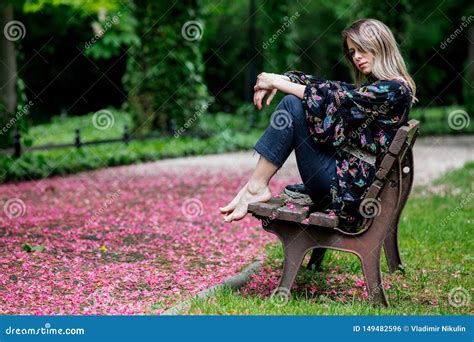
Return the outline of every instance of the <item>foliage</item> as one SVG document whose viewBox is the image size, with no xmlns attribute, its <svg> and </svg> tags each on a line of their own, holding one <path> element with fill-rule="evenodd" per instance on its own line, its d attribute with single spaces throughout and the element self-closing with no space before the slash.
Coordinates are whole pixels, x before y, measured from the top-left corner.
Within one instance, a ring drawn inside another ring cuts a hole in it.
<svg viewBox="0 0 474 342">
<path fill-rule="evenodd" d="M 41 12 L 45 7 L 50 6 L 64 6 L 71 7 L 78 10 L 82 15 L 86 16 L 92 13 L 98 13 L 101 9 L 112 10 L 117 10 L 120 6 L 120 0 L 96 0 L 92 1 L 86 0 L 36 0 L 34 1 L 28 1 L 24 2 L 23 9 L 26 13 L 30 12 L 35 13 Z"/>
<path fill-rule="evenodd" d="M 112 57 L 117 56 L 122 52 L 121 48 L 127 48 L 133 45 L 139 45 L 139 38 L 136 34 L 137 21 L 132 12 L 133 5 L 131 2 L 129 5 L 120 7 L 117 11 L 107 14 L 105 10 L 101 10 L 96 20 L 91 23 L 96 40 L 95 42 L 85 46 L 84 54 L 95 59 L 108 59 Z"/>
<path fill-rule="evenodd" d="M 98 129 L 94 126 L 94 115 L 97 113 L 92 113 L 82 116 L 56 116 L 52 118 L 51 122 L 31 127 L 28 133 L 22 137 L 31 142 L 30 146 L 37 146 L 49 144 L 65 144 L 74 142 L 75 134 L 75 129 L 80 129 L 80 133 L 82 141 L 100 140 L 105 139 L 118 138 L 122 136 L 124 131 L 125 124 L 130 128 L 132 123 L 130 115 L 128 113 L 115 110 L 109 108 L 102 110 L 110 113 L 111 123 L 107 128 L 102 130 Z M 97 111 L 99 115 L 102 111 Z"/>
<path fill-rule="evenodd" d="M 131 48 L 124 80 L 129 92 L 130 111 L 134 116 L 135 126 L 139 132 L 147 132 L 154 129 L 161 131 L 166 131 L 173 128 L 172 119 L 178 127 L 182 125 L 198 111 L 205 111 L 211 101 L 207 94 L 207 89 L 203 79 L 204 66 L 199 45 L 203 24 L 200 18 L 200 6 L 193 1 L 171 2 L 153 2 L 137 0 L 135 9 L 136 17 L 139 23 L 137 31 L 141 39 L 140 45 L 136 45 Z M 159 17 L 159 25 L 156 24 Z"/>
<path fill-rule="evenodd" d="M 282 73 L 288 69 L 288 67 L 296 63 L 296 58 L 294 41 L 296 38 L 296 30 L 295 28 L 298 24 L 298 18 L 301 16 L 300 11 L 291 12 L 290 9 L 289 1 L 273 0 L 269 0 L 264 3 L 262 7 L 262 14 L 259 19 L 264 22 L 260 24 L 263 29 L 262 45 L 258 47 L 263 49 L 264 68 L 267 72 Z"/>
<path fill-rule="evenodd" d="M 73 148 L 57 149 L 46 151 L 26 152 L 19 159 L 15 159 L 10 156 L 0 155 L 0 182 L 25 180 L 43 178 L 58 175 L 64 175 L 111 166 L 132 164 L 163 159 L 194 155 L 221 153 L 231 151 L 250 149 L 261 134 L 261 130 L 248 130 L 236 131 L 235 126 L 243 126 L 241 119 L 224 113 L 212 116 L 203 116 L 195 129 L 206 132 L 210 136 L 205 139 L 182 136 L 176 138 L 172 136 L 165 136 L 161 138 L 139 141 L 133 141 L 128 145 L 117 143 L 92 146 L 85 146 L 79 149 Z M 123 133 L 123 125 L 130 123 L 131 119 L 126 113 L 114 112 L 115 124 L 106 130 L 96 130 L 91 123 L 93 114 L 82 117 L 63 118 L 59 117 L 50 123 L 33 127 L 25 138 L 32 142 L 34 146 L 51 143 L 72 143 L 74 138 L 74 129 L 81 128 L 81 136 L 84 141 L 121 137 Z"/>
</svg>

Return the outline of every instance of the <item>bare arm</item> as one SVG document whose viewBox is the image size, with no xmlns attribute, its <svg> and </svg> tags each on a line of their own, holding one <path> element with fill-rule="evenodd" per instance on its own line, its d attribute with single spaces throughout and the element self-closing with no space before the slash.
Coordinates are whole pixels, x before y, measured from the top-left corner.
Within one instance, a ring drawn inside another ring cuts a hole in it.
<svg viewBox="0 0 474 342">
<path fill-rule="evenodd" d="M 306 86 L 304 85 L 297 84 L 290 81 L 289 82 L 289 78 L 285 76 L 288 80 L 281 78 L 277 78 L 273 80 L 273 87 L 276 89 L 288 94 L 294 95 L 300 98 L 301 99 L 303 99 Z"/>
</svg>

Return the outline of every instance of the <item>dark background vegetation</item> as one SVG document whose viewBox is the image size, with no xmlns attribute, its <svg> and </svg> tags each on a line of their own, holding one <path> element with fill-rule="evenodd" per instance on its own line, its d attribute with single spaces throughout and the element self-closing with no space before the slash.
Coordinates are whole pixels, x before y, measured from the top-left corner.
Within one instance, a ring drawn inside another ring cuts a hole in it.
<svg viewBox="0 0 474 342">
<path fill-rule="evenodd" d="M 436 134 L 455 133 L 446 128 L 446 114 L 458 108 L 473 116 L 474 54 L 474 4 L 470 1 L 420 1 L 415 4 L 409 0 L 391 1 L 362 0 L 322 1 L 241 0 L 233 1 L 206 0 L 182 1 L 117 0 L 78 1 L 66 0 L 1 1 L 0 12 L 2 27 L 11 20 L 17 20 L 25 26 L 24 36 L 12 43 L 1 36 L 0 47 L 0 123 L 2 127 L 30 101 L 35 104 L 15 123 L 22 133 L 22 143 L 27 146 L 60 142 L 62 133 L 68 134 L 67 141 L 72 142 L 78 116 L 90 121 L 89 115 L 103 109 L 113 112 L 118 123 L 129 123 L 131 136 L 153 133 L 172 134 L 198 113 L 200 117 L 187 130 L 200 132 L 208 137 L 226 133 L 225 143 L 231 144 L 234 134 L 265 126 L 272 108 L 259 112 L 251 104 L 256 76 L 261 71 L 280 73 L 294 69 L 332 79 L 353 82 L 351 72 L 342 55 L 341 31 L 353 21 L 365 17 L 376 18 L 386 23 L 394 33 L 409 69 L 417 85 L 419 102 L 412 113 L 427 122 L 425 132 Z M 198 39 L 190 41 L 183 38 L 182 27 L 189 21 L 196 21 L 202 29 L 198 34 Z M 0 137 L 0 148 L 11 148 L 15 129 Z M 284 27 L 283 31 L 268 47 L 263 44 Z M 87 45 L 102 28 L 103 34 L 92 44 Z M 250 146 L 236 143 L 225 150 Z M 122 134 L 122 127 L 115 127 L 114 134 Z M 290 26 L 283 27 L 290 18 L 295 18 Z M 148 155 L 138 160 L 157 159 Z M 114 17 L 119 19 L 108 27 Z M 51 127 L 64 132 L 50 131 Z"/>
</svg>

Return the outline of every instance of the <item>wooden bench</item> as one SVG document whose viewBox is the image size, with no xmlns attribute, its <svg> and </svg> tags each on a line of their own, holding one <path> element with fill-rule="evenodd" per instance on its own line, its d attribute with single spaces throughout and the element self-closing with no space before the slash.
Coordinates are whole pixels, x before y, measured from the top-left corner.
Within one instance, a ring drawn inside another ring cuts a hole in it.
<svg viewBox="0 0 474 342">
<path fill-rule="evenodd" d="M 319 269 L 326 250 L 331 249 L 353 253 L 359 257 L 366 283 L 369 298 L 372 302 L 388 306 L 388 302 L 382 287 L 380 264 L 381 249 L 384 249 L 390 272 L 397 270 L 401 265 L 397 237 L 398 225 L 401 213 L 409 196 L 413 181 L 413 155 L 412 148 L 418 134 L 419 121 L 411 119 L 407 125 L 399 128 L 387 151 L 382 155 L 376 175 L 361 204 L 361 208 L 365 211 L 363 222 L 355 234 L 338 228 L 339 218 L 320 212 L 310 212 L 309 207 L 298 204 L 287 205 L 282 197 L 274 197 L 266 202 L 253 203 L 249 205 L 249 212 L 261 221 L 264 230 L 277 235 L 283 244 L 285 255 L 283 273 L 278 286 L 274 293 L 284 291 L 289 294 L 297 273 L 307 252 L 313 250 L 307 268 Z"/>
</svg>

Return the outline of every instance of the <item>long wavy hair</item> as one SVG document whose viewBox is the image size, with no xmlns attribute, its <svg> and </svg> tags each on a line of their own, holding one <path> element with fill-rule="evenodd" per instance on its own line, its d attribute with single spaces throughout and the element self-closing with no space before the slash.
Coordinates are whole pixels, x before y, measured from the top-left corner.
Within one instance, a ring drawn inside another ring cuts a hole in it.
<svg viewBox="0 0 474 342">
<path fill-rule="evenodd" d="M 416 97 L 416 86 L 414 81 L 408 72 L 405 63 L 393 34 L 389 28 L 379 20 L 368 18 L 366 19 L 360 19 L 356 21 L 342 31 L 344 55 L 355 72 L 355 81 L 357 86 L 360 87 L 365 79 L 369 81 L 397 79 L 401 78 L 407 82 L 412 91 L 412 104 L 419 100 Z M 362 73 L 354 63 L 348 49 L 347 38 L 350 38 L 361 51 L 370 52 L 374 57 L 374 61 L 371 74 L 367 76 Z"/>
</svg>

